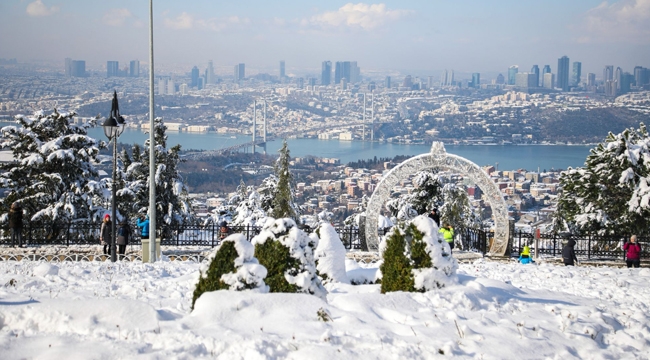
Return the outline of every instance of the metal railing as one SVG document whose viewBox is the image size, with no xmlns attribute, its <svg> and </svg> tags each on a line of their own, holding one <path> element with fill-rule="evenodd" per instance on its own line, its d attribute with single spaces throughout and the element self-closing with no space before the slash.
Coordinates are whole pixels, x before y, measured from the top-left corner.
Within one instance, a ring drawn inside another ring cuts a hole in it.
<svg viewBox="0 0 650 360">
<path fill-rule="evenodd" d="M 516 232 L 513 237 L 511 256 L 518 257 L 524 246 L 528 245 L 533 252 L 537 250 L 539 255 L 543 255 L 555 257 L 561 256 L 563 247 L 571 240 L 577 241 L 574 249 L 577 256 L 584 259 L 591 260 L 625 260 L 625 252 L 622 247 L 631 236 L 626 234 L 606 235 L 597 235 L 587 234 L 583 235 L 561 234 L 541 234 L 538 243 L 538 249 L 535 248 L 535 241 L 534 234 L 520 232 Z M 642 247 L 641 259 L 650 259 L 650 253 L 648 249 L 650 245 L 650 238 L 644 237 L 638 237 L 637 241 Z"/>
</svg>

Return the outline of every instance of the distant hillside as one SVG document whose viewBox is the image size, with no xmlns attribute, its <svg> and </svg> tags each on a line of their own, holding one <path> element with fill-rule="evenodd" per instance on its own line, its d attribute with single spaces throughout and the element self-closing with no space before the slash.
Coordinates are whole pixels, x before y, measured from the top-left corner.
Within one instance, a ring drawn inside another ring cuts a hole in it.
<svg viewBox="0 0 650 360">
<path fill-rule="evenodd" d="M 623 108 L 603 108 L 599 109 L 574 111 L 563 112 L 549 111 L 544 113 L 546 120 L 538 122 L 539 130 L 539 139 L 543 140 L 554 141 L 586 142 L 593 143 L 603 141 L 609 132 L 618 133 L 629 127 L 638 128 L 641 122 L 650 123 L 650 117 L 641 113 Z"/>
</svg>

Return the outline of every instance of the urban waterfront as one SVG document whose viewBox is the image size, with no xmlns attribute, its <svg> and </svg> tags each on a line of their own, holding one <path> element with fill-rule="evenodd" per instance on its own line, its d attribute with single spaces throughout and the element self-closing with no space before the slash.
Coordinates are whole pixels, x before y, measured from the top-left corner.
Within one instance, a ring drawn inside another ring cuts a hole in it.
<svg viewBox="0 0 650 360">
<path fill-rule="evenodd" d="M 492 165 L 504 170 L 525 169 L 529 171 L 559 169 L 583 166 L 592 146 L 578 145 L 446 145 L 447 152 L 469 159 L 481 166 Z M 289 148 L 293 157 L 302 157 L 310 155 L 328 158 L 338 158 L 343 164 L 353 161 L 375 158 L 391 158 L 397 155 L 416 155 L 426 153 L 430 150 L 430 144 L 420 144 L 412 145 L 392 143 L 307 139 L 288 139 Z M 215 150 L 251 141 L 250 136 L 210 133 L 193 133 L 168 131 L 168 147 L 178 144 L 185 150 Z M 148 138 L 148 134 L 136 129 L 128 129 L 120 136 L 120 142 L 128 144 L 136 143 L 141 144 Z M 275 155 L 283 143 L 279 140 L 268 142 L 267 153 Z M 106 139 L 101 128 L 90 129 L 90 135 L 100 139 Z M 264 150 L 257 147 L 258 152 Z"/>
</svg>

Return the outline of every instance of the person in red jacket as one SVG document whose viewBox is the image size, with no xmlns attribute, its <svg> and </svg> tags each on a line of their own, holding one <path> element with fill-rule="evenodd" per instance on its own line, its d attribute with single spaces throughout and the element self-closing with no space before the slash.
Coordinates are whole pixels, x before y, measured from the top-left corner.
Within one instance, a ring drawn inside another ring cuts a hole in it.
<svg viewBox="0 0 650 360">
<path fill-rule="evenodd" d="M 627 267 L 630 268 L 633 266 L 636 268 L 640 268 L 640 256 L 642 250 L 640 244 L 637 243 L 637 235 L 632 235 L 629 242 L 624 244 L 624 249 L 626 252 L 626 259 Z"/>
</svg>

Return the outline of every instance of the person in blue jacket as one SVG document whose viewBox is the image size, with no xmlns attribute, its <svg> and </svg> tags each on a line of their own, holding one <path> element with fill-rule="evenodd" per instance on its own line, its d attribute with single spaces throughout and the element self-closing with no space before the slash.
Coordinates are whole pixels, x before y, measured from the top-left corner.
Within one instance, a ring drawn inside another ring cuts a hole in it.
<svg viewBox="0 0 650 360">
<path fill-rule="evenodd" d="M 528 245 L 524 246 L 519 258 L 519 262 L 522 264 L 527 264 L 532 263 L 534 262 L 531 257 L 530 254 L 530 249 Z"/>
<path fill-rule="evenodd" d="M 149 239 L 149 218 L 147 214 L 142 221 L 142 218 L 141 218 L 137 220 L 137 226 L 141 228 L 142 228 L 141 233 L 141 238 L 144 239 Z"/>
</svg>

